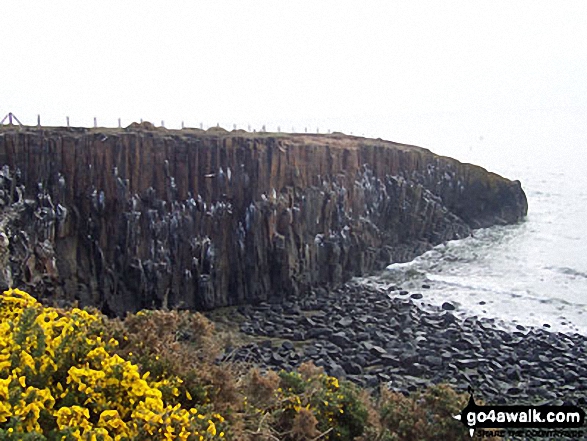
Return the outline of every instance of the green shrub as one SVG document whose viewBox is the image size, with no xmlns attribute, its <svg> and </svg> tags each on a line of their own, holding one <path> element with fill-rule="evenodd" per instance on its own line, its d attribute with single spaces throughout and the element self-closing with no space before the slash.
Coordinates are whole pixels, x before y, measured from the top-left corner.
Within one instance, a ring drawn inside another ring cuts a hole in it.
<svg viewBox="0 0 587 441">
<path fill-rule="evenodd" d="M 465 441 L 471 439 L 468 431 L 461 422 L 453 418 L 453 415 L 459 414 L 466 405 L 469 397 L 465 394 L 459 394 L 446 383 L 429 387 L 407 397 L 402 394 L 382 389 L 379 405 L 382 425 L 392 440 L 418 441 L 423 440 L 458 440 Z"/>
</svg>

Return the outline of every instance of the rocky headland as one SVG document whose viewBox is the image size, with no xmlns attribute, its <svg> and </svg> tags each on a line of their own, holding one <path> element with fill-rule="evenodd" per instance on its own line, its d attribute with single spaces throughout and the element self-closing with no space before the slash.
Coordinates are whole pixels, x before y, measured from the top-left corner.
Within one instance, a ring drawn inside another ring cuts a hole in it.
<svg viewBox="0 0 587 441">
<path fill-rule="evenodd" d="M 478 167 L 434 154 L 426 149 L 386 141 L 335 134 L 324 135 L 229 132 L 219 128 L 203 131 L 195 129 L 168 130 L 146 123 L 134 124 L 125 129 L 0 127 L 0 185 L 2 285 L 21 286 L 47 300 L 96 306 L 109 315 L 120 315 L 147 307 L 206 309 L 239 304 L 276 303 L 298 298 L 313 288 L 335 289 L 354 276 L 366 275 L 393 262 L 406 261 L 444 241 L 467 236 L 473 228 L 516 222 L 526 215 L 527 203 L 519 181 L 510 181 Z"/>
<path fill-rule="evenodd" d="M 96 306 L 109 315 L 122 315 L 144 308 L 227 309 L 218 316 L 249 337 L 249 343 L 225 350 L 224 360 L 249 361 L 265 367 L 291 369 L 310 359 L 330 373 L 371 388 L 383 383 L 405 393 L 430 383 L 447 382 L 462 390 L 470 385 L 488 402 L 573 402 L 585 405 L 587 338 L 521 327 L 512 333 L 501 329 L 491 320 L 459 315 L 452 304 L 422 309 L 416 302 L 425 297 L 425 288 L 413 294 L 391 285 L 375 288 L 350 279 L 378 271 L 393 262 L 406 262 L 441 242 L 468 236 L 472 229 L 521 221 L 527 212 L 527 200 L 519 182 L 510 181 L 471 164 L 465 164 L 418 147 L 339 134 L 324 135 L 229 132 L 222 129 L 170 131 L 144 123 L 118 129 L 0 127 L 0 285 L 22 287 L 50 302 Z"/>
</svg>

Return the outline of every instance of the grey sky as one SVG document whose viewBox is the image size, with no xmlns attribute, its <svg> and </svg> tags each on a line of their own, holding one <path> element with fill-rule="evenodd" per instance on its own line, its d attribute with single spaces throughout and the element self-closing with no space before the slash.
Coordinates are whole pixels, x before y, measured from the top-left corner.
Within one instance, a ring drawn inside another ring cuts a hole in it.
<svg viewBox="0 0 587 441">
<path fill-rule="evenodd" d="M 68 114 L 73 125 L 91 126 L 94 115 L 102 125 L 116 126 L 119 116 L 126 125 L 141 118 L 172 127 L 222 124 L 225 128 L 267 125 L 273 131 L 279 124 L 283 130 L 337 130 L 419 144 L 472 143 L 506 122 L 511 130 L 533 130 L 533 121 L 552 120 L 552 115 L 566 115 L 579 122 L 587 116 L 587 1 L 355 1 L 130 1 L 1 1 L 0 28 L 2 66 L 0 76 L 0 118 L 10 110 L 31 125 L 40 113 L 44 124 L 63 125 Z"/>
</svg>

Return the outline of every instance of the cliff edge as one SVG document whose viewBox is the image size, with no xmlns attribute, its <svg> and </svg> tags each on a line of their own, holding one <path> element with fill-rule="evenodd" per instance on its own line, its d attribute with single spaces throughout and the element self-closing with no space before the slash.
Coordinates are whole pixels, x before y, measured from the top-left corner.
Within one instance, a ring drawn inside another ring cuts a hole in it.
<svg viewBox="0 0 587 441">
<path fill-rule="evenodd" d="M 241 303 L 281 300 L 315 286 L 334 287 L 352 277 L 381 269 L 392 262 L 407 261 L 440 242 L 467 236 L 472 228 L 517 222 L 527 214 L 527 201 L 520 183 L 414 146 L 344 135 L 274 134 L 187 129 L 172 131 L 135 123 L 126 129 L 0 128 L 0 284 L 20 286 L 54 300 L 78 301 L 83 305 L 99 306 L 106 313 L 119 315 L 147 307 L 175 307 L 203 309 Z"/>
</svg>

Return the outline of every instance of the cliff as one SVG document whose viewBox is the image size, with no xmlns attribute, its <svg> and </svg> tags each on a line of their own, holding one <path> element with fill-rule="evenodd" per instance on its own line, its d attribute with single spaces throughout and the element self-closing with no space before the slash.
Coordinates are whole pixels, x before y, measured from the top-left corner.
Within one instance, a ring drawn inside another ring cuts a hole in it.
<svg viewBox="0 0 587 441">
<path fill-rule="evenodd" d="M 238 131 L 184 129 L 174 132 L 133 123 L 128 129 L 0 128 L 0 249 L 1 283 L 24 287 L 51 299 L 73 301 L 97 306 L 107 313 L 119 314 L 145 307 L 162 306 L 205 309 L 232 304 L 281 299 L 298 295 L 311 286 L 333 287 L 352 277 L 380 269 L 392 262 L 409 260 L 440 242 L 469 235 L 471 228 L 517 222 L 527 213 L 527 201 L 518 181 L 512 182 L 476 166 L 435 155 L 426 149 L 384 141 L 342 135 L 254 134 Z"/>
</svg>

